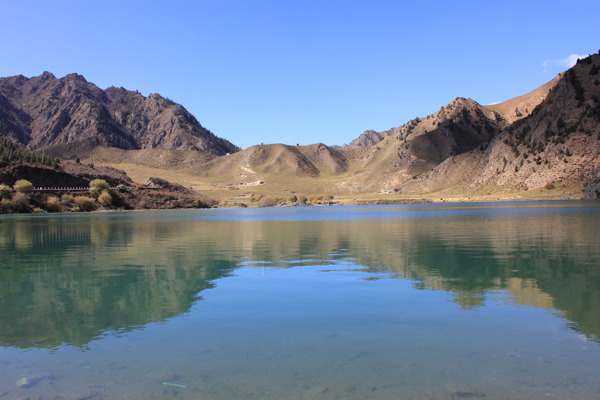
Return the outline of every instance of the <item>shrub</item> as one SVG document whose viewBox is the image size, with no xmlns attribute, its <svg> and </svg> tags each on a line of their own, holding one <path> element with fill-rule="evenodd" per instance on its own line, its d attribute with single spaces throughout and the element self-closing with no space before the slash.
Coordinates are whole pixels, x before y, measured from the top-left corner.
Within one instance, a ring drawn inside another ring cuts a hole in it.
<svg viewBox="0 0 600 400">
<path fill-rule="evenodd" d="M 29 207 L 29 200 L 26 194 L 21 192 L 20 192 L 13 194 L 12 201 L 12 206 L 13 210 L 20 212 L 27 212 Z"/>
<path fill-rule="evenodd" d="M 30 193 L 33 189 L 33 185 L 31 182 L 21 179 L 23 180 L 17 180 L 13 187 L 17 192 L 22 193 Z"/>
<path fill-rule="evenodd" d="M 330 201 L 334 199 L 334 196 L 330 194 L 328 196 L 327 194 L 324 198 L 324 200 Z"/>
<path fill-rule="evenodd" d="M 9 186 L 4 184 L 0 184 L 0 199 L 9 199 L 12 192 L 12 190 Z"/>
<path fill-rule="evenodd" d="M 62 201 L 68 204 L 70 204 L 74 202 L 74 197 L 72 194 L 68 194 L 66 193 L 62 195 Z"/>
<path fill-rule="evenodd" d="M 276 205 L 276 200 L 271 197 L 264 197 L 259 200 L 258 205 L 260 207 L 272 207 Z"/>
<path fill-rule="evenodd" d="M 550 190 L 555 188 L 554 184 L 553 182 L 549 182 L 543 187 L 547 190 Z"/>
<path fill-rule="evenodd" d="M 49 212 L 60 212 L 61 210 L 61 206 L 60 201 L 57 197 L 51 196 L 47 198 L 46 203 L 46 210 Z"/>
<path fill-rule="evenodd" d="M 91 198 L 84 196 L 78 196 L 74 198 L 75 203 L 78 205 L 80 210 L 83 211 L 92 211 L 96 209 L 95 201 Z"/>
<path fill-rule="evenodd" d="M 0 200 L 0 212 L 5 213 L 9 213 L 12 208 L 12 204 L 10 200 L 11 199 L 9 199 L 4 198 Z"/>
<path fill-rule="evenodd" d="M 113 199 L 109 192 L 105 191 L 104 191 L 99 195 L 98 200 L 98 202 L 103 205 L 103 206 L 108 207 L 112 205 Z"/>
<path fill-rule="evenodd" d="M 197 207 L 200 208 L 209 208 L 214 207 L 218 205 L 218 201 L 212 198 L 202 195 L 201 195 L 197 197 Z"/>
<path fill-rule="evenodd" d="M 100 179 L 95 179 L 91 181 L 89 185 L 90 189 L 89 188 L 89 193 L 95 196 L 101 195 L 100 194 L 104 191 L 109 190 L 110 188 L 109 184 L 104 180 Z"/>
<path fill-rule="evenodd" d="M 301 194 L 300 194 L 297 196 L 297 200 L 298 202 L 303 204 L 307 202 L 307 197 L 305 195 Z"/>
</svg>

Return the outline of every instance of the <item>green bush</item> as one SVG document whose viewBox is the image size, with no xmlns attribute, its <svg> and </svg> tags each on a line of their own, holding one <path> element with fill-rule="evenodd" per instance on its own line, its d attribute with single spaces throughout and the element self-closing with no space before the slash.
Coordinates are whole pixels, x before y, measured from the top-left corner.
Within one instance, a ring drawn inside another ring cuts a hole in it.
<svg viewBox="0 0 600 400">
<path fill-rule="evenodd" d="M 12 190 L 9 186 L 4 184 L 0 184 L 0 199 L 9 199 L 12 192 Z"/>
<path fill-rule="evenodd" d="M 22 193 L 31 193 L 33 189 L 33 184 L 27 180 L 21 179 L 22 180 L 17 180 L 13 186 L 13 187 L 17 192 Z"/>
<path fill-rule="evenodd" d="M 94 199 L 84 196 L 78 196 L 74 198 L 75 203 L 78 205 L 80 210 L 83 211 L 92 211 L 96 209 L 96 205 Z"/>
</svg>

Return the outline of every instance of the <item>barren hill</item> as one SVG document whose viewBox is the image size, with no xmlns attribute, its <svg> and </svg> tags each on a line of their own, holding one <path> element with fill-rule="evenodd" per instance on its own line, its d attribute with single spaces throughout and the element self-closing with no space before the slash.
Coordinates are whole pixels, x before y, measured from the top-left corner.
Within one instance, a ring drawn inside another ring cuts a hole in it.
<svg viewBox="0 0 600 400">
<path fill-rule="evenodd" d="M 501 189 L 523 191 L 545 187 L 549 188 L 577 181 L 583 183 L 593 180 L 583 188 L 587 198 L 598 198 L 597 182 L 600 172 L 600 84 L 598 72 L 600 65 L 600 55 L 594 55 L 582 60 L 560 77 L 547 97 L 526 117 L 516 121 L 490 140 L 489 144 L 473 151 L 452 157 L 425 175 L 421 186 L 423 190 L 436 190 L 452 188 L 473 193 L 493 193 Z"/>
<path fill-rule="evenodd" d="M 273 179 L 275 177 L 299 179 L 304 178 L 316 179 L 324 176 L 344 174 L 348 169 L 348 161 L 342 151 L 327 146 L 320 143 L 307 146 L 292 146 L 280 144 L 262 145 L 256 145 L 229 156 L 216 158 L 199 167 L 205 177 L 212 181 L 217 180 L 221 181 L 225 178 L 236 181 Z"/>
<path fill-rule="evenodd" d="M 0 79 L 0 133 L 31 149 L 45 148 L 62 157 L 71 157 L 99 146 L 131 150 L 140 149 L 167 149 L 192 150 L 211 155 L 223 155 L 240 149 L 226 140 L 219 138 L 203 127 L 184 107 L 155 93 L 147 97 L 135 92 L 113 87 L 103 90 L 88 81 L 81 75 L 71 74 L 59 79 L 49 72 L 44 72 L 40 77 L 27 78 L 22 75 Z"/>
<path fill-rule="evenodd" d="M 552 80 L 528 93 L 508 100 L 497 104 L 485 106 L 487 108 L 491 110 L 496 111 L 504 117 L 508 123 L 512 123 L 520 119 L 530 115 L 533 110 L 541 103 L 545 100 L 548 95 L 560 80 L 564 74 L 562 73 L 553 78 Z"/>
<path fill-rule="evenodd" d="M 271 194 L 287 190 L 349 194 L 371 193 L 383 190 L 392 191 L 403 195 L 451 197 L 455 195 L 483 196 L 501 193 L 524 193 L 528 190 L 568 186 L 581 192 L 584 183 L 598 176 L 599 145 L 598 94 L 600 88 L 593 68 L 599 63 L 600 55 L 594 55 L 580 62 L 572 69 L 535 91 L 492 107 L 482 106 L 472 99 L 458 98 L 425 118 L 417 118 L 403 125 L 384 132 L 367 132 L 349 146 L 331 147 L 321 144 L 305 146 L 292 146 L 281 144 L 257 145 L 230 155 L 207 159 L 192 156 L 193 152 L 171 157 L 183 161 L 157 164 L 159 159 L 170 158 L 165 154 L 145 159 L 139 155 L 135 160 L 126 154 L 112 165 L 127 170 L 131 168 L 136 174 L 161 172 L 167 174 L 169 179 L 200 188 L 214 186 L 231 188 L 253 182 L 267 182 L 256 192 Z M 590 183 L 586 188 L 589 198 L 596 195 Z M 216 196 L 225 197 L 233 195 L 226 190 Z M 520 116 L 515 115 L 516 108 L 524 108 Z"/>
</svg>

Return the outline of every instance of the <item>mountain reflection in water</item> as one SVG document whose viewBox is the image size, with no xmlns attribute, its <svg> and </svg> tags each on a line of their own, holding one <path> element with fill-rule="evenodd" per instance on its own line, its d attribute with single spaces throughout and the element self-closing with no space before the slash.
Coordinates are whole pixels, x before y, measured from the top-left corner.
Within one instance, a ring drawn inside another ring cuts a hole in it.
<svg viewBox="0 0 600 400">
<path fill-rule="evenodd" d="M 212 210 L 2 218 L 0 225 L 0 346 L 23 348 L 53 348 L 66 344 L 85 349 L 92 340 L 142 327 L 151 322 L 160 322 L 189 311 L 195 302 L 202 300 L 202 291 L 218 286 L 218 279 L 235 274 L 236 269 L 249 267 L 288 268 L 319 265 L 325 270 L 332 266 L 367 272 L 370 280 L 396 278 L 410 280 L 414 288 L 449 292 L 459 307 L 467 311 L 482 306 L 489 295 L 501 290 L 512 303 L 562 311 L 571 328 L 597 342 L 600 334 L 600 228 L 599 208 L 596 203 L 578 203 L 580 207 L 567 212 L 557 203 L 522 209 L 472 205 L 458 206 L 395 206 L 328 209 L 327 213 L 313 209 L 260 210 Z"/>
</svg>

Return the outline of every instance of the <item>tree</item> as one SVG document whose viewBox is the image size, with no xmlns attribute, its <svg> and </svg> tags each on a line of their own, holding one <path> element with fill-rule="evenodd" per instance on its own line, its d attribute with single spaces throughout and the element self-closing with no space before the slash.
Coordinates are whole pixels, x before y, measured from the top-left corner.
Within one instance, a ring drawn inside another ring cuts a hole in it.
<svg viewBox="0 0 600 400">
<path fill-rule="evenodd" d="M 22 193 L 31 193 L 33 189 L 33 184 L 27 180 L 21 179 L 22 180 L 17 180 L 13 186 L 13 187 L 17 192 Z"/>
</svg>

